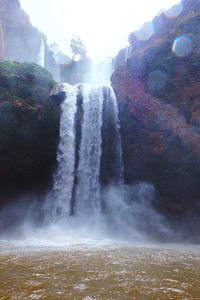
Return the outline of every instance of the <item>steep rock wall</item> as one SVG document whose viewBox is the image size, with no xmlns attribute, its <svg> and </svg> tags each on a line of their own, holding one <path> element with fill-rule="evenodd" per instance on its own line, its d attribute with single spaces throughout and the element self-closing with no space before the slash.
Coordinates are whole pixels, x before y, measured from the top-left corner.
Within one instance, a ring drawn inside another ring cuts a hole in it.
<svg viewBox="0 0 200 300">
<path fill-rule="evenodd" d="M 14 61 L 20 62 L 24 62 L 37 63 L 40 49 L 41 41 L 44 40 L 44 48 L 45 56 L 44 67 L 56 77 L 58 73 L 58 67 L 52 52 L 47 44 L 45 35 L 32 25 L 27 14 L 23 11 L 18 0 L 0 0 L 0 40 L 2 41 L 0 44 L 0 57 Z"/>
<path fill-rule="evenodd" d="M 180 14 L 176 18 L 170 19 L 162 14 L 152 21 L 157 24 L 157 29 L 153 36 L 147 41 L 139 41 L 134 37 L 135 48 L 130 57 L 116 69 L 111 79 L 119 103 L 124 161 L 125 182 L 129 184 L 144 180 L 154 184 L 156 189 L 155 207 L 166 216 L 176 221 L 182 220 L 182 224 L 200 214 L 200 189 L 198 180 L 200 175 L 200 89 L 199 81 L 200 75 L 200 41 L 199 37 L 200 15 L 200 3 L 196 0 L 185 0 Z M 178 56 L 173 49 L 174 41 L 181 36 L 186 36 L 191 42 L 191 50 L 186 56 Z M 192 224 L 195 228 L 197 222 Z"/>
<path fill-rule="evenodd" d="M 50 74 L 43 68 L 35 64 L 23 63 L 25 64 L 7 62 L 0 62 L 0 206 L 8 202 L 8 200 L 27 193 L 38 193 L 43 192 L 51 185 L 53 172 L 56 162 L 56 154 L 59 136 L 60 106 L 51 98 L 49 98 L 50 92 L 55 83 Z"/>
</svg>

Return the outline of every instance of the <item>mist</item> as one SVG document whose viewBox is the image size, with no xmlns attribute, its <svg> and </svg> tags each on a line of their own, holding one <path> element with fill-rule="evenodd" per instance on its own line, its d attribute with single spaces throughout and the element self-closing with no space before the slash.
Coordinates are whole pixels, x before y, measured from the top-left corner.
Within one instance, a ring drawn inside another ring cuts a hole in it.
<svg viewBox="0 0 200 300">
<path fill-rule="evenodd" d="M 135 244 L 141 243 L 146 244 L 169 241 L 169 237 L 173 237 L 173 234 L 164 218 L 153 209 L 153 203 L 155 191 L 153 186 L 147 183 L 139 183 L 131 187 L 120 187 L 112 186 L 101 189 L 102 213 L 100 214 L 95 213 L 88 216 L 67 216 L 60 218 L 56 221 L 46 218 L 46 211 L 47 207 L 42 199 L 36 199 L 36 196 L 29 196 L 29 199 L 17 199 L 14 203 L 7 206 L 1 211 L 0 216 L 1 239 L 20 240 L 29 244 L 34 243 L 44 244 L 67 246 L 67 244 L 91 243 L 95 246 L 95 243 L 107 242 Z M 45 202 L 50 201 L 47 194 Z"/>
</svg>

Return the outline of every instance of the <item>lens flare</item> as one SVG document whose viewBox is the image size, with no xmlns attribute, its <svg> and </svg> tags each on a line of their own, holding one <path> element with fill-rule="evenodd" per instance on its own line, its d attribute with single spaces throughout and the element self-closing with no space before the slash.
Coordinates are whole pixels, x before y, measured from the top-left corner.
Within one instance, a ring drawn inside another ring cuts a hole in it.
<svg viewBox="0 0 200 300">
<path fill-rule="evenodd" d="M 193 48 L 193 43 L 192 38 L 186 35 L 182 35 L 175 39 L 175 40 L 172 47 L 173 52 L 179 57 L 185 57 L 189 55 L 192 52 Z"/>
</svg>

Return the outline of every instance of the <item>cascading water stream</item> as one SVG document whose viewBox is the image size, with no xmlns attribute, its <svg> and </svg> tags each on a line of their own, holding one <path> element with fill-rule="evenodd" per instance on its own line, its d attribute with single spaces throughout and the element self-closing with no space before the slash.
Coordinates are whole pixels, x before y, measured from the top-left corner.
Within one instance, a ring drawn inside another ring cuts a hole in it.
<svg viewBox="0 0 200 300">
<path fill-rule="evenodd" d="M 132 45 L 128 45 L 125 50 L 125 56 L 124 60 L 126 63 L 127 59 L 131 56 L 133 50 L 133 46 Z"/>
<path fill-rule="evenodd" d="M 39 50 L 38 52 L 37 63 L 39 65 L 42 67 L 45 67 L 45 46 L 44 41 L 45 40 L 41 39 Z"/>
<path fill-rule="evenodd" d="M 110 99 L 113 110 L 114 120 L 116 135 L 116 148 L 117 164 L 118 174 L 117 176 L 120 184 L 124 184 L 124 171 L 122 153 L 122 147 L 120 131 L 120 124 L 118 116 L 118 109 L 116 97 L 114 93 L 113 89 L 109 88 L 109 90 L 107 87 L 108 92 L 110 96 Z"/>
<path fill-rule="evenodd" d="M 76 108 L 77 108 L 76 104 L 78 89 L 78 87 L 74 87 L 67 84 L 62 85 L 62 91 L 66 92 L 66 97 L 61 107 L 60 134 L 60 142 L 58 147 L 57 154 L 58 167 L 56 172 L 54 176 L 54 186 L 51 194 L 49 198 L 51 204 L 49 208 L 50 210 L 49 214 L 54 221 L 58 220 L 69 215 L 71 210 L 71 199 L 74 177 L 75 153 L 75 134 L 74 127 Z"/>
<path fill-rule="evenodd" d="M 101 137 L 102 115 L 102 109 L 103 97 L 102 88 L 98 87 L 97 88 L 88 86 L 83 87 L 83 113 L 82 134 L 80 150 L 80 158 L 77 175 L 78 181 L 76 192 L 75 212 L 76 214 L 87 215 L 100 209 L 99 194 L 99 174 L 100 170 L 101 148 Z"/>
<path fill-rule="evenodd" d="M 103 153 L 105 157 L 110 156 L 111 160 L 109 163 L 110 175 L 110 179 L 113 183 L 122 185 L 124 183 L 123 174 L 123 169 L 122 148 L 120 132 L 120 125 L 118 115 L 118 110 L 117 101 L 114 92 L 112 88 L 108 86 L 105 87 L 103 87 L 104 100 L 103 105 L 103 125 L 102 129 L 103 143 Z M 106 164 L 105 168 L 108 169 L 108 167 Z M 108 164 L 107 160 L 105 163 Z"/>
<path fill-rule="evenodd" d="M 121 141 L 119 130 L 118 110 L 115 96 L 111 87 L 105 86 L 94 87 L 88 85 L 70 86 L 66 84 L 62 90 L 66 93 L 66 97 L 61 107 L 60 136 L 60 142 L 57 153 L 58 168 L 54 178 L 54 187 L 50 197 L 49 215 L 53 222 L 57 222 L 68 219 L 69 215 L 73 215 L 77 218 L 82 219 L 86 219 L 92 216 L 100 216 L 102 212 L 101 181 L 102 162 L 103 162 L 102 154 L 106 155 L 102 148 L 104 139 L 104 130 L 107 132 L 107 139 L 105 147 L 112 149 L 108 154 L 110 160 L 115 166 L 111 175 L 112 179 L 118 184 L 123 184 L 123 171 Z M 109 119 L 112 129 L 109 134 L 109 128 L 104 128 L 104 121 L 106 124 Z M 112 134 L 113 145 L 109 147 L 109 140 Z M 77 115 L 82 115 L 77 125 Z"/>
</svg>

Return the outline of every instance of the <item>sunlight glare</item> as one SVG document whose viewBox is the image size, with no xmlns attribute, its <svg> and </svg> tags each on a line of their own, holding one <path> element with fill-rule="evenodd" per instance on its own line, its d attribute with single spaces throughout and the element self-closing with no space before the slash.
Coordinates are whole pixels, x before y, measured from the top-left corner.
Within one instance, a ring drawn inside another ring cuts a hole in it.
<svg viewBox="0 0 200 300">
<path fill-rule="evenodd" d="M 97 61 L 103 60 L 110 56 L 116 55 L 119 50 L 127 45 L 127 39 L 129 34 L 140 27 L 144 22 L 149 21 L 163 8 L 168 8 L 181 1 L 175 0 L 156 0 L 152 1 L 142 0 L 138 1 L 128 0 L 119 1 L 109 0 L 75 0 L 71 1 L 61 0 L 20 0 L 23 9 L 29 14 L 31 22 L 35 26 L 47 36 L 49 43 L 57 42 L 62 51 L 70 56 L 69 42 L 73 34 L 79 36 L 86 45 L 88 56 Z"/>
</svg>

